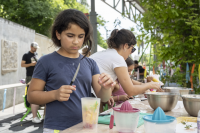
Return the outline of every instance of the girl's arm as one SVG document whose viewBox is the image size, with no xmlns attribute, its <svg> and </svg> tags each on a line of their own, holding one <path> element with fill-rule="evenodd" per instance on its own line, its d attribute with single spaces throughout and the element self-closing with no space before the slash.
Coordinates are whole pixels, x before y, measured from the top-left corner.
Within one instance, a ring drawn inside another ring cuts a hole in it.
<svg viewBox="0 0 200 133">
<path fill-rule="evenodd" d="M 113 96 L 114 101 L 116 102 L 120 101 L 124 101 L 129 100 L 129 96 L 127 95 L 119 95 L 117 96 Z"/>
<path fill-rule="evenodd" d="M 98 98 L 102 98 L 101 99 L 102 102 L 106 102 L 110 99 L 112 92 L 111 86 L 112 88 L 115 84 L 115 83 L 109 75 L 103 73 L 100 75 L 101 74 L 97 74 L 93 76 L 92 77 L 92 86 Z"/>
<path fill-rule="evenodd" d="M 58 90 L 54 90 L 45 92 L 44 89 L 46 82 L 40 79 L 32 78 L 28 91 L 28 99 L 29 103 L 34 104 L 40 105 L 44 105 L 45 104 L 56 100 L 61 101 L 67 101 L 69 98 L 72 91 L 76 90 L 75 87 L 75 86 L 64 85 L 59 88 Z"/>
<path fill-rule="evenodd" d="M 140 94 L 144 93 L 147 89 L 151 88 L 153 89 L 157 89 L 157 91 L 160 87 L 161 86 L 157 83 L 152 82 L 140 85 L 133 85 L 133 84 L 128 73 L 127 68 L 128 67 L 116 67 L 114 70 L 122 87 L 127 94 L 127 95 L 131 96 Z"/>
</svg>

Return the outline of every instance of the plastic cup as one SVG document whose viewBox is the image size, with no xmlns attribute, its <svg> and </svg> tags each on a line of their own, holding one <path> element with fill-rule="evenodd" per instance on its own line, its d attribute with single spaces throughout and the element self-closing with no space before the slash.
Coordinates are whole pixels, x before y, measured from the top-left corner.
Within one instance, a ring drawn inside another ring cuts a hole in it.
<svg viewBox="0 0 200 133">
<path fill-rule="evenodd" d="M 100 102 L 100 98 L 96 98 L 86 97 L 85 98 L 81 98 L 82 110 L 83 126 L 84 128 L 88 128 L 92 129 L 97 128 L 98 119 L 99 113 Z"/>
</svg>

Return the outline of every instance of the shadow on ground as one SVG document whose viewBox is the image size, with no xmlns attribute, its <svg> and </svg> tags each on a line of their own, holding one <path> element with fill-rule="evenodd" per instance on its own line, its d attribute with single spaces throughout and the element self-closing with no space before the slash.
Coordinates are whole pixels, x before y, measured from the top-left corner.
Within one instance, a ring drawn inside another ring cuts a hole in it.
<svg viewBox="0 0 200 133">
<path fill-rule="evenodd" d="M 20 114 L 12 115 L 4 116 L 0 118 L 0 133 L 42 133 L 43 131 L 43 120 L 41 123 L 37 124 L 36 123 L 32 123 L 32 116 L 31 112 L 21 123 L 20 121 L 23 116 L 26 113 L 18 113 Z"/>
</svg>

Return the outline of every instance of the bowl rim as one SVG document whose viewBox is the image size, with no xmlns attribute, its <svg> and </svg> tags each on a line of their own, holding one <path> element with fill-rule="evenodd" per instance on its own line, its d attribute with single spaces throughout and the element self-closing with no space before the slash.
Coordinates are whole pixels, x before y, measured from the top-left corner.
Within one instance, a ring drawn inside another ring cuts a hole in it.
<svg viewBox="0 0 200 133">
<path fill-rule="evenodd" d="M 180 96 L 183 98 L 186 99 L 195 99 L 200 100 L 200 96 L 200 94 L 185 94 Z M 199 97 L 186 97 L 188 96 L 199 96 Z"/>
<path fill-rule="evenodd" d="M 163 87 L 162 89 L 175 90 L 192 90 L 192 88 L 182 87 Z"/>
<path fill-rule="evenodd" d="M 148 95 L 152 95 L 163 96 L 175 96 L 175 95 L 179 96 L 179 94 L 177 93 L 163 92 L 148 92 L 144 94 Z"/>
</svg>

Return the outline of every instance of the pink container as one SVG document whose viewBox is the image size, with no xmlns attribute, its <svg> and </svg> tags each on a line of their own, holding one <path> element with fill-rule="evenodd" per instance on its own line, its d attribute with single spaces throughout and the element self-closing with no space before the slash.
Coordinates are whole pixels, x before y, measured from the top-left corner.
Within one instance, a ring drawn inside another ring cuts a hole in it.
<svg viewBox="0 0 200 133">
<path fill-rule="evenodd" d="M 131 104 L 127 101 L 126 101 L 122 104 L 121 108 L 119 107 L 113 107 L 114 113 L 114 118 L 116 126 L 117 129 L 119 133 L 134 133 L 137 127 L 139 118 L 140 110 L 135 108 L 132 108 Z"/>
</svg>

